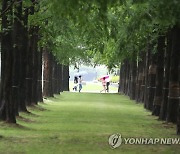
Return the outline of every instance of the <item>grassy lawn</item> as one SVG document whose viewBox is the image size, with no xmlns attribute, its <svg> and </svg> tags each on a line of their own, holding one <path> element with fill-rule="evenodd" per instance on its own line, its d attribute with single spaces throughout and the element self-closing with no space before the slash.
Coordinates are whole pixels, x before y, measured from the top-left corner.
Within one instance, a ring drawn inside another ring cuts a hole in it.
<svg viewBox="0 0 180 154">
<path fill-rule="evenodd" d="M 0 153 L 12 153 L 10 154 L 18 153 L 41 154 L 59 154 L 63 153 L 66 154 L 87 153 L 91 154 L 110 153 L 143 153 L 141 154 L 148 153 L 150 154 L 154 153 L 171 154 L 180 153 L 180 145 L 123 145 L 113 150 L 108 144 L 108 137 L 114 133 L 120 133 L 124 137 L 150 137 L 154 138 L 161 137 L 167 137 L 178 138 L 175 134 L 175 125 L 169 124 L 164 124 L 144 109 L 142 104 L 137 104 L 134 102 L 129 100 L 126 96 L 122 96 L 117 94 L 105 94 L 83 93 L 73 93 L 65 92 L 60 95 L 46 100 L 44 104 L 40 104 L 38 107 L 34 107 L 29 109 L 33 114 L 27 114 L 21 113 L 21 118 L 18 118 L 18 125 L 9 125 L 0 121 Z"/>
</svg>

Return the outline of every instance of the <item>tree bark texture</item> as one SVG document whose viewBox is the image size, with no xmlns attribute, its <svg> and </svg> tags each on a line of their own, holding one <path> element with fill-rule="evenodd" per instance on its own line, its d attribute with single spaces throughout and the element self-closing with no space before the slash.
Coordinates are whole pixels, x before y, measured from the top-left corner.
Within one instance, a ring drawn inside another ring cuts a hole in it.
<svg viewBox="0 0 180 154">
<path fill-rule="evenodd" d="M 164 61 L 165 45 L 165 36 L 159 36 L 158 40 L 157 55 L 157 64 L 156 81 L 156 87 L 154 100 L 153 105 L 153 113 L 151 114 L 158 116 L 159 116 L 160 112 L 160 110 L 162 102 L 163 83 L 164 67 Z"/>
<path fill-rule="evenodd" d="M 170 122 L 177 122 L 177 118 L 179 103 L 179 95 L 180 92 L 179 87 L 179 74 L 178 69 L 179 71 L 179 66 L 180 60 L 179 62 L 180 56 L 180 29 L 177 25 L 173 27 L 172 34 L 172 49 L 171 56 L 170 69 L 169 86 L 168 106 L 167 115 L 167 121 Z"/>
</svg>

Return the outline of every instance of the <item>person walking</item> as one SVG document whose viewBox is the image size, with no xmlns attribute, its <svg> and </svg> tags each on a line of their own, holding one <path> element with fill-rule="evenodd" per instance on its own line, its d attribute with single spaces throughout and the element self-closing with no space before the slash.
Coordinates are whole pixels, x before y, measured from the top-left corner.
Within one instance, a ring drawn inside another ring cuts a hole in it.
<svg viewBox="0 0 180 154">
<path fill-rule="evenodd" d="M 107 78 L 103 77 L 102 80 L 102 84 L 103 88 L 100 92 L 100 93 L 104 91 L 106 94 L 106 80 L 105 79 Z"/>
<path fill-rule="evenodd" d="M 82 76 L 79 76 L 78 82 L 79 86 L 79 92 L 81 92 L 82 88 Z"/>
<path fill-rule="evenodd" d="M 107 78 L 105 79 L 106 83 L 106 91 L 109 92 L 110 79 L 111 78 Z"/>
<path fill-rule="evenodd" d="M 78 81 L 78 77 L 76 75 L 74 78 L 74 85 L 73 90 L 76 91 L 77 91 Z"/>
</svg>

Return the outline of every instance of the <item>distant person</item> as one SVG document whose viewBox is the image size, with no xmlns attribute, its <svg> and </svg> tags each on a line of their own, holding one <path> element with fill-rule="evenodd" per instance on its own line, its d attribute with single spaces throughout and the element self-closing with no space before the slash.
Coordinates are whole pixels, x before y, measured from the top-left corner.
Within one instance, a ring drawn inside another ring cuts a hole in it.
<svg viewBox="0 0 180 154">
<path fill-rule="evenodd" d="M 79 76 L 78 82 L 79 86 L 79 92 L 81 92 L 82 88 L 82 76 Z"/>
<path fill-rule="evenodd" d="M 103 92 L 103 90 L 106 94 L 106 80 L 105 79 L 107 78 L 103 77 L 102 82 L 103 89 L 99 92 Z"/>
<path fill-rule="evenodd" d="M 73 90 L 77 91 L 78 81 L 78 77 L 76 75 L 74 78 L 74 85 Z"/>
<path fill-rule="evenodd" d="M 109 92 L 110 79 L 108 77 L 106 80 L 106 91 Z"/>
<path fill-rule="evenodd" d="M 74 83 L 77 84 L 78 82 L 78 77 L 76 75 L 74 78 Z"/>
</svg>

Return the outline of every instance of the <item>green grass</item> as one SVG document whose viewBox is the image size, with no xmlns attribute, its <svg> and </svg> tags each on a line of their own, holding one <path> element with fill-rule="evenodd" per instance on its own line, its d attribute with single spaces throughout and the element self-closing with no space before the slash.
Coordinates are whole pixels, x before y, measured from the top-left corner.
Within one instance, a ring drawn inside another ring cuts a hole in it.
<svg viewBox="0 0 180 154">
<path fill-rule="evenodd" d="M 147 153 L 151 154 L 154 153 L 171 154 L 180 153 L 180 145 L 124 145 L 113 150 L 108 144 L 108 137 L 114 133 L 120 133 L 124 137 L 150 137 L 154 138 L 161 137 L 171 137 L 176 138 L 175 131 L 175 125 L 169 124 L 170 125 L 164 124 L 144 109 L 142 104 L 137 104 L 134 102 L 129 100 L 128 97 L 115 94 L 104 94 L 82 93 L 73 93 L 65 92 L 60 95 L 46 100 L 44 104 L 40 104 L 38 107 L 29 109 L 33 114 L 27 114 L 21 113 L 22 118 L 18 118 L 18 125 L 9 125 L 0 121 L 0 153 L 10 153 L 12 154 L 17 153 L 40 154 L 59 154 L 63 153 L 66 154 L 87 153 L 91 154 L 112 153 Z"/>
</svg>

